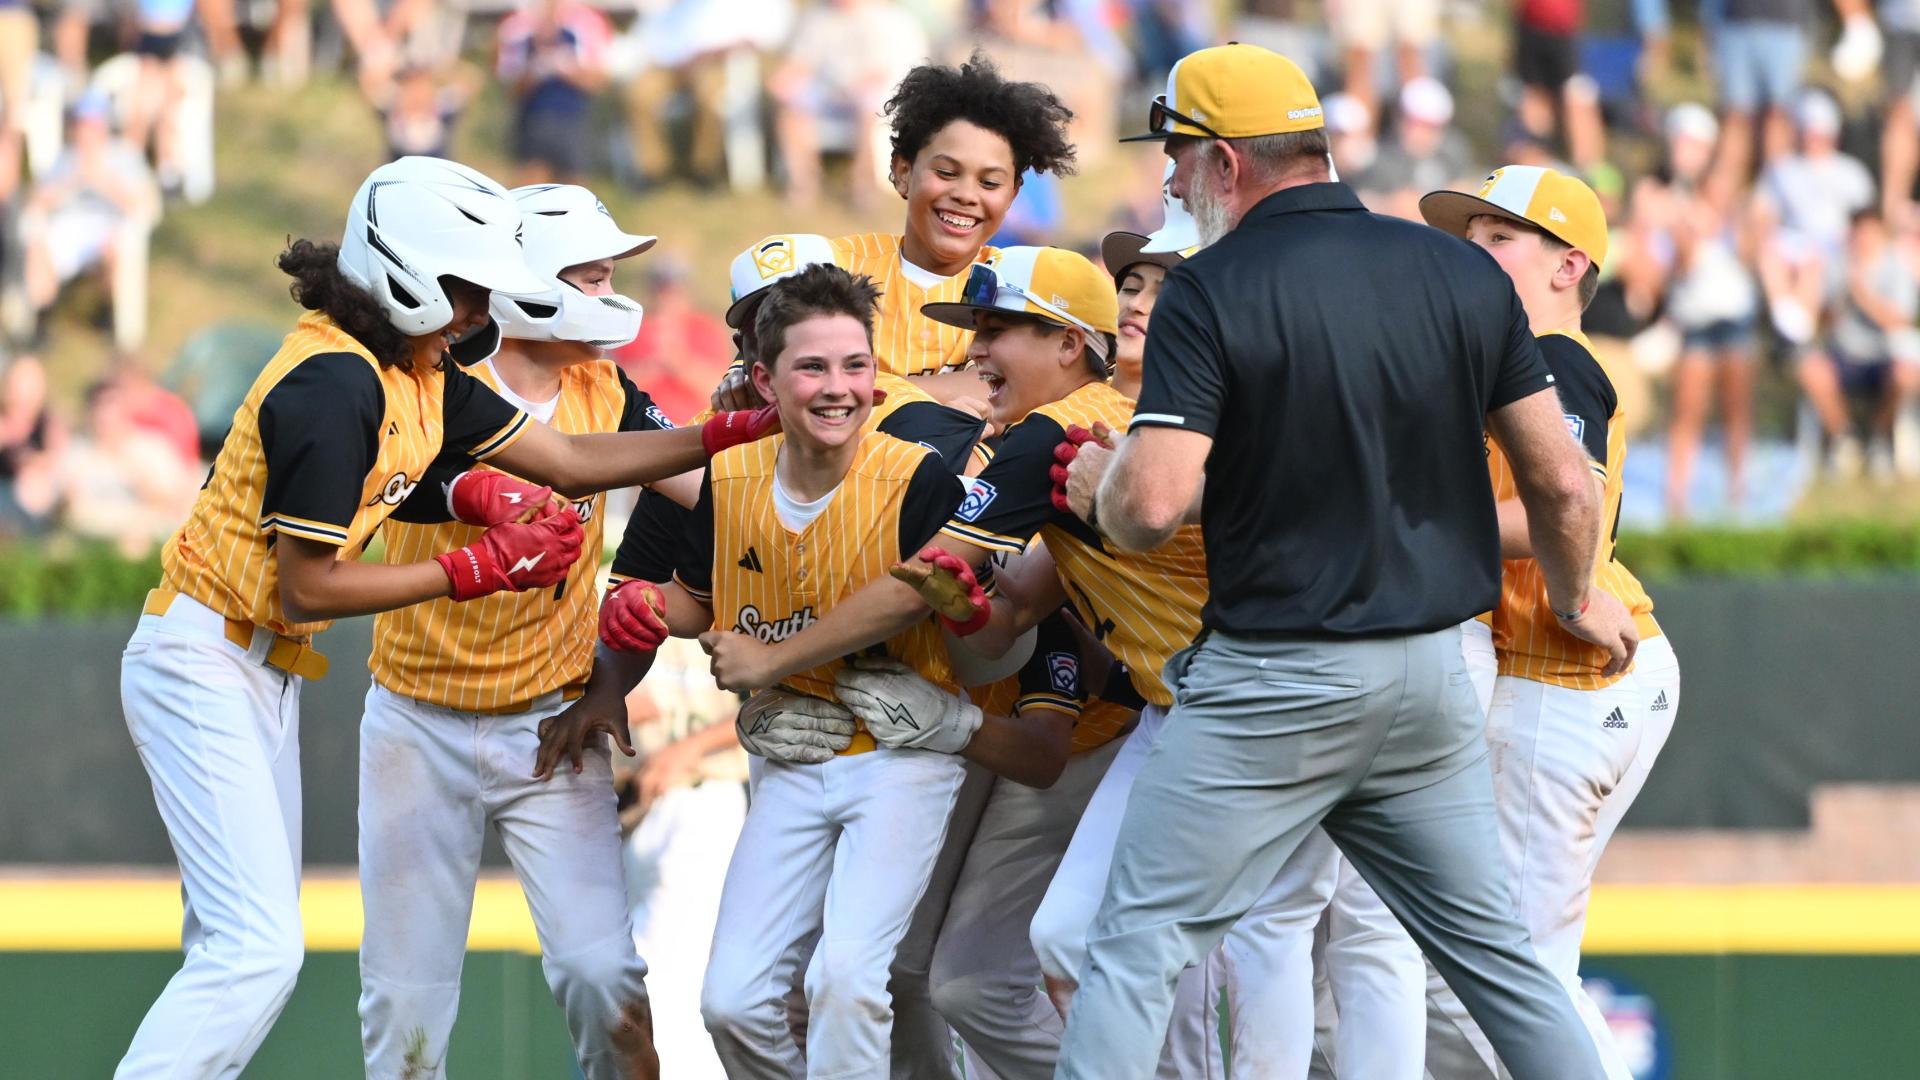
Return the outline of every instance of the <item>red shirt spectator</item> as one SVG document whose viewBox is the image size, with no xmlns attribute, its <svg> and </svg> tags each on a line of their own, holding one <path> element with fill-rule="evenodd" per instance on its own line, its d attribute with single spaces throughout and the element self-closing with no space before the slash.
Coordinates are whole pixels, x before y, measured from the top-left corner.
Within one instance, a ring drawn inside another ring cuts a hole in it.
<svg viewBox="0 0 1920 1080">
<path fill-rule="evenodd" d="M 708 407 L 711 393 L 734 356 L 731 333 L 720 318 L 695 308 L 685 282 L 686 268 L 668 258 L 656 258 L 652 271 L 652 296 L 636 339 L 612 354 L 617 363 L 677 424 L 684 424 Z"/>
</svg>

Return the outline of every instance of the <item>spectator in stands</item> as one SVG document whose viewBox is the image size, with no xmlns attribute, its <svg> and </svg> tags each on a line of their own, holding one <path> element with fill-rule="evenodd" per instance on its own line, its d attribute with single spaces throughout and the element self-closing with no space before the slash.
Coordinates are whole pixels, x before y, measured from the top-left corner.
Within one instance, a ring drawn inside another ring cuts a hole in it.
<svg viewBox="0 0 1920 1080">
<path fill-rule="evenodd" d="M 1795 348 L 1809 344 L 1825 310 L 1844 294 L 1847 280 L 1846 253 L 1851 216 L 1877 200 L 1872 175 L 1863 163 L 1838 149 L 1842 115 L 1836 102 L 1824 92 L 1810 91 L 1801 97 L 1796 111 L 1799 130 L 1799 151 L 1779 157 L 1764 169 L 1753 199 L 1756 234 L 1761 240 L 1758 263 L 1775 329 Z"/>
<path fill-rule="evenodd" d="M 1379 159 L 1380 145 L 1376 136 L 1371 112 L 1363 101 L 1343 92 L 1327 95 L 1322 104 L 1332 160 L 1340 179 L 1355 189 L 1370 206 L 1374 205 L 1379 190 L 1373 178 L 1373 168 Z"/>
<path fill-rule="evenodd" d="M 190 463 L 200 461 L 202 454 L 198 424 L 191 407 L 183 399 L 154 380 L 139 357 L 130 355 L 118 356 L 102 382 L 116 394 L 125 420 L 134 427 L 162 441 L 183 461 Z"/>
<path fill-rule="evenodd" d="M 25 106 L 31 85 L 32 71 L 39 40 L 38 22 L 33 8 L 24 0 L 0 0 L 0 136 L 10 140 L 17 139 L 25 126 Z"/>
<path fill-rule="evenodd" d="M 1807 49 L 1805 34 L 1812 14 L 1810 0 L 1718 0 L 1718 18 L 1704 18 L 1721 116 L 1721 136 L 1711 195 L 1725 208 L 1751 177 L 1755 139 L 1762 148 L 1761 161 L 1768 161 L 1786 151 L 1791 140 L 1787 113 L 1801 87 Z"/>
<path fill-rule="evenodd" d="M 361 83 L 368 91 L 388 83 L 401 67 L 420 65 L 436 69 L 457 59 L 458 33 L 442 33 L 442 18 L 435 0 L 332 0 L 333 14 L 356 55 Z"/>
<path fill-rule="evenodd" d="M 36 180 L 24 207 L 22 228 L 26 244 L 25 281 L 28 301 L 34 312 L 42 314 L 52 305 L 60 286 L 82 272 L 97 267 L 113 270 L 121 241 L 129 228 L 150 228 L 159 215 L 159 197 L 153 174 L 137 149 L 111 134 L 105 99 L 87 94 L 75 105 L 69 127 L 69 144 L 49 170 Z"/>
<path fill-rule="evenodd" d="M 829 123 L 851 131 L 850 195 L 854 207 L 868 207 L 883 181 L 879 161 L 881 107 L 895 85 L 913 65 L 928 58 L 929 42 L 918 21 L 895 0 L 816 0 L 801 13 L 785 56 L 768 81 L 770 94 L 777 106 L 776 128 L 791 204 L 804 210 L 818 199 L 821 174 L 821 126 Z"/>
<path fill-rule="evenodd" d="M 1238 13 L 1231 23 L 1229 38 L 1278 52 L 1295 61 L 1314 84 L 1321 85 L 1323 72 L 1319 54 L 1322 49 L 1321 32 L 1316 20 L 1308 17 L 1319 15 L 1318 11 L 1309 11 L 1303 0 L 1239 0 L 1234 6 Z"/>
<path fill-rule="evenodd" d="M 133 93 L 128 96 L 124 113 L 124 135 L 129 144 L 143 153 L 148 153 L 163 192 L 177 192 L 181 182 L 175 114 L 183 90 L 179 68 L 181 47 L 189 32 L 194 13 L 195 0 L 138 0 L 136 11 L 137 36 L 134 51 L 139 60 L 139 74 Z"/>
<path fill-rule="evenodd" d="M 1582 70 L 1580 34 L 1585 14 L 1583 0 L 1520 0 L 1515 9 L 1516 26 L 1512 67 L 1521 85 L 1518 119 L 1523 127 L 1536 138 L 1548 142 L 1557 130 L 1563 130 L 1570 160 L 1582 170 L 1592 168 L 1604 159 L 1604 126 L 1601 119 L 1598 87 Z"/>
<path fill-rule="evenodd" d="M 1059 180 L 1055 175 L 1029 169 L 1024 174 L 1016 196 L 1001 224 L 999 231 L 987 241 L 994 247 L 1031 246 L 1046 246 L 1056 241 L 1058 232 L 1064 224 L 1064 208 Z"/>
<path fill-rule="evenodd" d="M 518 164 L 517 183 L 571 182 L 588 168 L 588 151 L 591 144 L 590 112 L 594 98 L 607 85 L 606 50 L 612 32 L 605 17 L 580 0 L 534 0 L 502 21 L 498 35 L 497 72 L 516 101 L 513 125 L 513 155 Z"/>
<path fill-rule="evenodd" d="M 1849 234 L 1845 291 L 1823 348 L 1809 351 L 1798 367 L 1799 380 L 1830 439 L 1829 467 L 1842 477 L 1858 476 L 1863 464 L 1862 444 L 1853 429 L 1849 398 L 1876 398 L 1866 459 L 1876 477 L 1888 478 L 1893 472 L 1892 431 L 1899 409 L 1920 390 L 1920 332 L 1915 329 L 1916 316 L 1920 316 L 1920 281 L 1907 254 L 1892 242 L 1879 209 L 1871 206 L 1854 213 Z"/>
<path fill-rule="evenodd" d="M 1635 245 L 1666 266 L 1667 314 L 1681 336 L 1681 354 L 1673 372 L 1665 502 L 1668 516 L 1677 521 L 1688 516 L 1693 471 L 1715 386 L 1719 389 L 1727 459 L 1729 504 L 1736 509 L 1744 500 L 1745 461 L 1750 440 L 1759 295 L 1750 272 L 1741 258 L 1737 220 L 1705 196 L 1719 127 L 1710 110 L 1690 102 L 1671 109 L 1666 120 L 1667 152 L 1661 170 L 1635 188 L 1632 233 Z M 1634 283 L 1657 287 L 1656 281 Z"/>
<path fill-rule="evenodd" d="M 389 161 L 411 155 L 450 157 L 456 125 L 478 90 L 478 73 L 469 65 L 460 64 L 447 79 L 437 78 L 434 72 L 422 66 L 402 67 L 391 83 L 374 91 L 370 99 L 381 120 Z"/>
<path fill-rule="evenodd" d="M 651 294 L 637 338 L 612 354 L 617 363 L 677 423 L 685 423 L 707 407 L 710 395 L 733 358 L 732 336 L 722 320 L 694 306 L 685 262 L 671 255 L 655 254 L 647 261 Z"/>
<path fill-rule="evenodd" d="M 718 185 L 727 166 L 729 98 L 741 92 L 729 82 L 740 77 L 740 65 L 745 61 L 757 72 L 760 52 L 774 50 L 788 39 L 793 20 L 793 0 L 738 0 L 720 5 L 703 0 L 666 0 L 660 10 L 637 21 L 626 40 L 639 65 L 627 81 L 625 103 L 638 186 L 645 188 L 674 174 L 674 154 L 667 126 L 675 96 L 685 94 L 691 129 L 687 174 L 702 188 Z M 744 117 L 753 116 L 758 94 L 748 108 L 734 103 Z"/>
<path fill-rule="evenodd" d="M 1428 73 L 1426 54 L 1440 36 L 1441 0 L 1341 0 L 1331 17 L 1333 34 L 1345 60 L 1345 91 L 1378 112 L 1378 55 L 1392 46 L 1398 83 L 1403 84 Z"/>
<path fill-rule="evenodd" d="M 1111 55 L 1111 33 L 1097 16 L 1099 4 L 1093 0 L 1056 0 L 1052 3 L 1029 0 L 976 0 L 975 33 L 949 46 L 961 58 L 976 50 L 985 50 L 1008 79 L 1045 83 L 1071 110 L 1070 133 L 1084 167 L 1095 167 L 1113 143 L 1114 114 L 1121 82 L 1131 75 L 1131 61 Z"/>
<path fill-rule="evenodd" d="M 65 444 L 65 434 L 50 406 L 44 369 L 36 356 L 18 355 L 5 365 L 0 381 L 0 538 L 17 535 L 34 535 L 46 529 L 57 499 L 57 462 Z"/>
<path fill-rule="evenodd" d="M 199 455 L 184 456 L 170 441 L 133 422 L 127 396 L 113 381 L 102 381 L 89 388 L 86 396 L 87 420 L 83 432 L 73 440 L 59 462 L 61 517 L 65 525 L 79 536 L 111 542 L 126 556 L 138 559 L 167 538 L 189 511 L 201 482 Z"/>
<path fill-rule="evenodd" d="M 1901 231 L 1909 224 L 1917 174 L 1920 170 L 1920 47 L 1920 0 L 1878 0 L 1879 24 L 1875 23 L 1871 0 L 1835 0 L 1845 28 L 1835 49 L 1835 68 L 1841 68 L 1849 39 L 1867 39 L 1854 47 L 1867 50 L 1862 60 L 1873 57 L 1871 42 L 1880 42 L 1884 50 L 1879 56 L 1882 115 L 1880 158 L 1883 210 L 1888 227 Z M 1861 66 L 1871 75 L 1876 65 L 1869 61 Z"/>
<path fill-rule="evenodd" d="M 1475 155 L 1462 134 L 1451 126 L 1454 112 L 1453 96 L 1438 80 L 1420 75 L 1401 86 L 1393 137 L 1382 146 L 1366 178 L 1369 185 L 1382 193 L 1380 211 L 1419 221 L 1418 198 L 1431 191 L 1462 186 L 1485 172 L 1475 166 Z"/>
</svg>

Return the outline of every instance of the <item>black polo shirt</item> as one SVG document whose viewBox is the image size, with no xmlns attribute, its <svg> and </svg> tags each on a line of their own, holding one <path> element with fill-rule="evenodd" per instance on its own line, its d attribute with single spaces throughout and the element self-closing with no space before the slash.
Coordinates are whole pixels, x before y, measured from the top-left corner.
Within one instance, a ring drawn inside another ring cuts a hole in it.
<svg viewBox="0 0 1920 1080">
<path fill-rule="evenodd" d="M 1203 614 L 1206 627 L 1236 634 L 1390 635 L 1434 631 L 1491 609 L 1498 602 L 1498 530 L 1482 440 L 1486 413 L 1553 385 L 1519 300 L 1498 264 L 1477 247 L 1424 225 L 1367 213 L 1349 187 L 1330 182 L 1285 189 L 1259 202 L 1229 235 L 1170 270 L 1154 309 L 1144 360 L 1144 385 L 1131 426 L 1174 426 L 1213 437 L 1202 510 L 1212 594 Z"/>
</svg>

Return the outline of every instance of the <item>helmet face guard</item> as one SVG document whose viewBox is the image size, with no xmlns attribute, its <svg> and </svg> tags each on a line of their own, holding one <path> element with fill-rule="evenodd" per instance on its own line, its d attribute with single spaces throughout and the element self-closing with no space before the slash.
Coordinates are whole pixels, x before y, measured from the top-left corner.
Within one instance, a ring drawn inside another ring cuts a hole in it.
<svg viewBox="0 0 1920 1080">
<path fill-rule="evenodd" d="M 555 289 L 535 297 L 498 293 L 492 295 L 490 311 L 504 336 L 517 340 L 578 342 L 602 350 L 617 349 L 635 340 L 643 320 L 644 308 L 639 302 L 620 294 L 588 296 L 569 283 L 558 279 Z"/>
<path fill-rule="evenodd" d="M 545 285 L 540 291 L 524 293 L 495 293 L 490 310 L 506 337 L 529 341 L 574 341 L 602 350 L 618 349 L 635 339 L 643 319 L 643 305 L 620 294 L 589 296 L 561 276 L 568 268 L 605 260 L 621 260 L 644 252 L 654 245 L 656 237 L 624 233 L 598 198 L 588 189 L 575 185 L 542 184 L 518 188 L 510 194 L 524 216 L 523 239 L 528 267 Z"/>
</svg>

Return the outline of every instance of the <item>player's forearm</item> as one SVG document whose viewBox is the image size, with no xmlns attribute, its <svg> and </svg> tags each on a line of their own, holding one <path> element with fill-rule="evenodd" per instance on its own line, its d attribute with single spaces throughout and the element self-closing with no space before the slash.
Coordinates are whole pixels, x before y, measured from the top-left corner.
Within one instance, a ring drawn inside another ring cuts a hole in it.
<svg viewBox="0 0 1920 1080">
<path fill-rule="evenodd" d="M 677 430 L 563 435 L 544 424 L 530 423 L 518 440 L 488 459 L 489 466 L 555 489 L 569 499 L 584 498 L 601 491 L 656 482 L 705 467 L 706 457 L 698 426 Z"/>
<path fill-rule="evenodd" d="M 642 681 L 654 662 L 656 654 L 652 651 L 632 653 L 615 650 L 601 644 L 596 647 L 594 665 L 584 692 L 585 697 L 595 700 L 622 701 Z"/>
<path fill-rule="evenodd" d="M 449 595 L 450 583 L 444 568 L 436 561 L 392 565 L 351 561 L 335 561 L 329 558 L 328 565 L 308 566 L 290 573 L 284 559 L 279 584 L 282 606 L 289 618 L 297 622 L 328 620 L 389 611 Z"/>
<path fill-rule="evenodd" d="M 988 388 L 972 369 L 911 377 L 912 384 L 943 404 L 964 398 L 984 400 L 988 397 Z"/>
<path fill-rule="evenodd" d="M 1013 717 L 986 715 L 961 755 L 1002 777 L 1035 788 L 1049 788 L 1061 775 L 1071 750 L 1071 726 L 1057 713 L 1029 714 Z"/>
<path fill-rule="evenodd" d="M 773 681 L 838 660 L 885 641 L 932 616 L 914 588 L 887 576 L 868 583 L 845 601 L 839 603 L 802 632 L 770 646 L 777 671 Z"/>
</svg>

